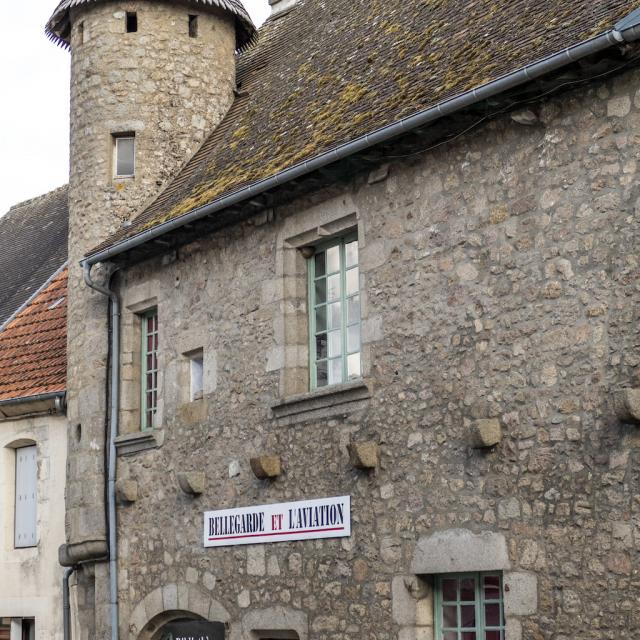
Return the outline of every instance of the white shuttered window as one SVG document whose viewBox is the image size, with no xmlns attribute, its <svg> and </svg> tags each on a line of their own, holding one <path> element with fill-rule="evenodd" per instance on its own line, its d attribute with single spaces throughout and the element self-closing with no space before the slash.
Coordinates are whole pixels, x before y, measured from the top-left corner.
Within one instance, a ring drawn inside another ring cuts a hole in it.
<svg viewBox="0 0 640 640">
<path fill-rule="evenodd" d="M 37 545 L 37 534 L 36 530 L 37 516 L 37 446 L 29 446 L 16 449 L 16 484 L 15 507 L 15 548 L 32 547 Z"/>
</svg>

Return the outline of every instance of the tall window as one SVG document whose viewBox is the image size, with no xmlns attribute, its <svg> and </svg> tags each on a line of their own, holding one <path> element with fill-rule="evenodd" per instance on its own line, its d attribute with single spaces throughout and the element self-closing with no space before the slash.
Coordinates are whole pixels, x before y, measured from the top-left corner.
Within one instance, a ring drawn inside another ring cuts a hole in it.
<svg viewBox="0 0 640 640">
<path fill-rule="evenodd" d="M 470 574 L 454 574 L 437 576 L 435 580 L 436 640 L 505 640 L 505 631 L 502 576 L 498 573 L 472 573 Z"/>
<path fill-rule="evenodd" d="M 188 29 L 189 37 L 194 38 L 198 37 L 198 15 L 188 15 Z"/>
<path fill-rule="evenodd" d="M 118 178 L 125 177 L 133 177 L 135 174 L 135 133 L 128 133 L 126 134 L 113 134 L 114 166 L 114 177 Z"/>
<path fill-rule="evenodd" d="M 360 304 L 358 254 L 358 241 L 356 235 L 341 238 L 325 245 L 320 245 L 309 262 L 309 288 L 311 375 L 311 389 L 342 383 L 359 378 L 361 374 L 360 335 Z"/>
<path fill-rule="evenodd" d="M 37 546 L 37 447 L 35 446 L 22 447 L 15 450 L 16 460 L 15 518 L 15 547 L 20 548 Z"/>
<path fill-rule="evenodd" d="M 142 315 L 142 347 L 141 352 L 142 356 L 141 397 L 141 426 L 142 430 L 154 428 L 154 417 L 157 411 L 158 397 L 158 314 L 156 308 Z"/>
</svg>

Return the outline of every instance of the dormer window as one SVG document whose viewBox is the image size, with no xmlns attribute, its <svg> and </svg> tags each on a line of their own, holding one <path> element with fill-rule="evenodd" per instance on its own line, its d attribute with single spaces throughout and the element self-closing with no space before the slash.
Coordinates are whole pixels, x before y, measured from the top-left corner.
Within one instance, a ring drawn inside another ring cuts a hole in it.
<svg viewBox="0 0 640 640">
<path fill-rule="evenodd" d="M 188 29 L 189 37 L 194 38 L 198 37 L 198 15 L 188 15 Z"/>
<path fill-rule="evenodd" d="M 133 177 L 135 174 L 135 134 L 130 132 L 129 133 L 113 134 L 114 162 L 114 178 Z"/>
<path fill-rule="evenodd" d="M 137 13 L 135 12 L 126 12 L 126 33 L 132 33 L 137 32 L 138 28 Z"/>
</svg>

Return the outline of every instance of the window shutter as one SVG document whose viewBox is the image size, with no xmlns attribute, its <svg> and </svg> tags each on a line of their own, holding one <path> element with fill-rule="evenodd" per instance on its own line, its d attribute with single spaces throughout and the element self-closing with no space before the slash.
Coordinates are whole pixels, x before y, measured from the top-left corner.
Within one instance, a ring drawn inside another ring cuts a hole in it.
<svg viewBox="0 0 640 640">
<path fill-rule="evenodd" d="M 16 484 L 15 507 L 15 548 L 37 546 L 36 528 L 37 518 L 37 446 L 30 446 L 16 449 Z"/>
</svg>

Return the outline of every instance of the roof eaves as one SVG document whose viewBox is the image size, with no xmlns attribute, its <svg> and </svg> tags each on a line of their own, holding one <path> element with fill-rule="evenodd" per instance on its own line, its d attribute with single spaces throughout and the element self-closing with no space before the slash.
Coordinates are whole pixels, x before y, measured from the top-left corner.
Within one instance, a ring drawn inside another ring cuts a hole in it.
<svg viewBox="0 0 640 640">
<path fill-rule="evenodd" d="M 145 230 L 85 257 L 82 262 L 90 266 L 107 261 L 176 229 L 251 198 L 344 158 L 428 124 L 530 81 L 615 45 L 634 42 L 640 38 L 640 12 L 635 11 L 613 28 L 599 35 L 567 48 L 531 64 L 409 116 L 287 168 L 269 177 L 257 181 L 174 218 Z"/>
</svg>

